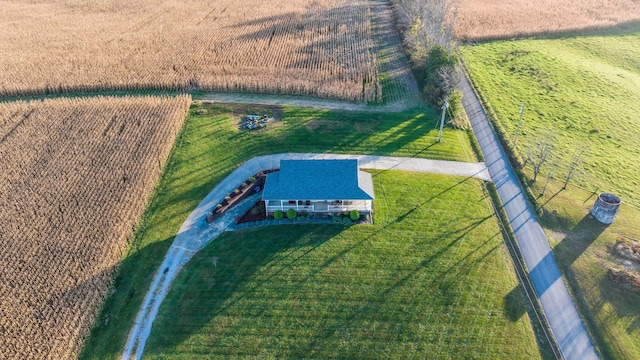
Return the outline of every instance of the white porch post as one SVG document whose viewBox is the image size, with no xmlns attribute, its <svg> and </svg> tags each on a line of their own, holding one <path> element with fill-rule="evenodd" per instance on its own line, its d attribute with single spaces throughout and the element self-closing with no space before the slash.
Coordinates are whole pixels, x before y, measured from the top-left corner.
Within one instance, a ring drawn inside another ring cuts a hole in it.
<svg viewBox="0 0 640 360">
<path fill-rule="evenodd" d="M 283 200 L 280 200 L 280 210 L 283 211 L 284 211 Z"/>
</svg>

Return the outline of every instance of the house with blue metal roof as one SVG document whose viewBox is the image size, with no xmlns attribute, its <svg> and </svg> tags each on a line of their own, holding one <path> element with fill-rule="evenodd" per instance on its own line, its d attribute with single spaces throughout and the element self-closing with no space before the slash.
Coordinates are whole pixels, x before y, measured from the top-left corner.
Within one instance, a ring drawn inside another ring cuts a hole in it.
<svg viewBox="0 0 640 360">
<path fill-rule="evenodd" d="M 269 174 L 266 179 L 263 194 L 267 215 L 271 215 L 277 210 L 286 211 L 291 208 L 300 213 L 327 214 L 335 214 L 347 211 L 356 210 L 364 214 L 371 213 L 374 198 L 373 183 L 371 174 L 359 170 L 357 160 L 353 159 L 346 160 L 280 160 L 280 170 Z"/>
</svg>

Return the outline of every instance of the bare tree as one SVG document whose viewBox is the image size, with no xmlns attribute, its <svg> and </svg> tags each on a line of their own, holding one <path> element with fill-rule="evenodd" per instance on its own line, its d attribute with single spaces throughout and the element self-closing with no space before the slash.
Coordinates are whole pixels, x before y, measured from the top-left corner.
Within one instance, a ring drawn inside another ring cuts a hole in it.
<svg viewBox="0 0 640 360">
<path fill-rule="evenodd" d="M 453 36 L 453 33 L 458 15 L 459 11 L 456 3 L 452 1 L 451 7 L 448 11 L 448 24 L 445 29 L 445 39 L 447 44 L 448 56 L 448 60 L 450 61 L 452 51 L 454 51 L 457 47 L 457 40 L 456 42 Z"/>
<path fill-rule="evenodd" d="M 553 148 L 553 141 L 552 136 L 548 135 L 543 138 L 536 139 L 525 148 L 526 156 L 526 163 L 531 163 L 533 167 L 534 174 L 532 180 L 535 182 L 539 173 L 540 173 L 542 167 L 549 158 L 551 152 Z"/>
<path fill-rule="evenodd" d="M 565 190 L 568 184 L 574 176 L 578 174 L 580 168 L 584 162 L 588 151 L 588 146 L 580 146 L 575 149 L 570 161 L 567 171 L 562 189 Z"/>
<path fill-rule="evenodd" d="M 453 29 L 458 13 L 456 4 L 458 0 L 394 0 L 396 11 L 401 25 L 406 28 L 405 34 L 405 41 L 407 45 L 411 50 L 412 60 L 417 63 L 422 63 L 426 58 L 429 51 L 433 45 L 437 44 L 445 48 L 449 51 L 449 56 L 455 45 L 453 38 Z"/>
<path fill-rule="evenodd" d="M 442 66 L 438 71 L 439 85 L 443 92 L 445 98 L 448 98 L 455 89 L 459 88 L 461 80 L 461 69 L 457 66 Z"/>
</svg>

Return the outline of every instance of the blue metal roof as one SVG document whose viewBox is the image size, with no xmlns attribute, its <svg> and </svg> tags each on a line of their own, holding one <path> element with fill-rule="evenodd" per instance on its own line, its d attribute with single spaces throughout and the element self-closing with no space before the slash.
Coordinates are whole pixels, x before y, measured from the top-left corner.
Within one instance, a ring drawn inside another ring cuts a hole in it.
<svg viewBox="0 0 640 360">
<path fill-rule="evenodd" d="M 371 174 L 358 170 L 357 160 L 280 160 L 280 171 L 268 174 L 264 188 L 263 199 L 268 200 L 373 200 L 374 194 Z"/>
</svg>

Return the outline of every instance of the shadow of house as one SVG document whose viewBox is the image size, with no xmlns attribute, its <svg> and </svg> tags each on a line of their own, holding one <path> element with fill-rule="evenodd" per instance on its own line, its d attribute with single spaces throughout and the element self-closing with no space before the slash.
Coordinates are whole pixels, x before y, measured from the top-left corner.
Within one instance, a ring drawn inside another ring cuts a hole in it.
<svg viewBox="0 0 640 360">
<path fill-rule="evenodd" d="M 259 236 L 261 229 L 257 228 L 237 231 L 232 234 L 223 234 L 214 242 L 210 244 L 193 257 L 190 267 L 196 271 L 182 271 L 175 280 L 171 292 L 162 304 L 152 330 L 152 334 L 145 349 L 145 353 L 155 354 L 157 349 L 166 348 L 183 343 L 191 336 L 200 332 L 212 320 L 248 297 L 252 296 L 262 285 L 312 252 L 326 241 L 338 235 L 345 228 L 328 225 L 308 225 L 298 228 L 297 233 L 288 232 L 276 241 L 266 241 Z M 198 283 L 198 296 L 191 298 L 188 292 L 182 292 L 183 287 L 188 289 L 192 283 Z M 258 318 L 264 315 L 266 308 L 245 309 L 252 316 Z M 175 318 L 188 319 L 189 328 L 174 328 Z M 259 272 L 266 275 L 259 282 L 254 281 Z M 303 247 L 307 248 L 300 254 L 293 250 Z M 206 307 L 199 303 L 203 298 L 207 298 Z M 194 305 L 200 310 L 193 314 Z M 170 312 L 162 311 L 171 308 Z"/>
</svg>

